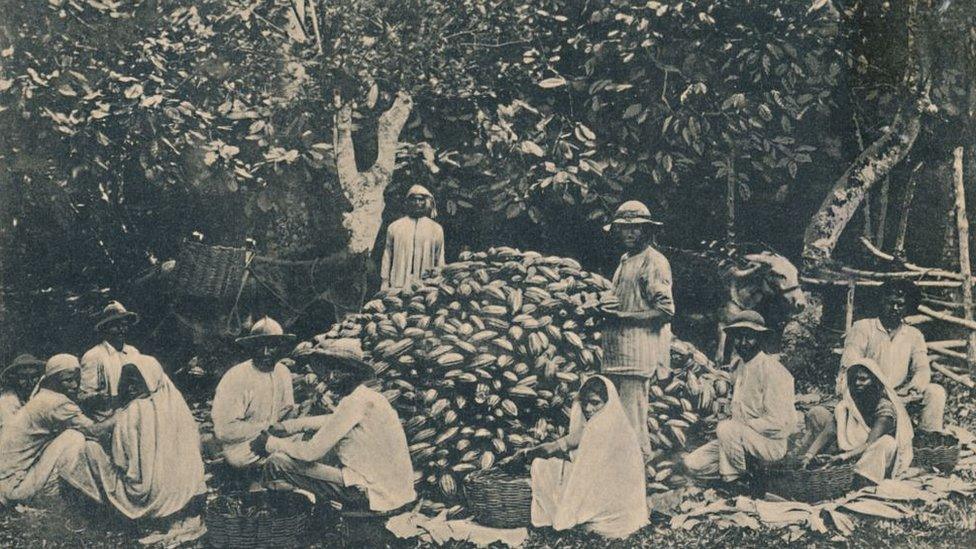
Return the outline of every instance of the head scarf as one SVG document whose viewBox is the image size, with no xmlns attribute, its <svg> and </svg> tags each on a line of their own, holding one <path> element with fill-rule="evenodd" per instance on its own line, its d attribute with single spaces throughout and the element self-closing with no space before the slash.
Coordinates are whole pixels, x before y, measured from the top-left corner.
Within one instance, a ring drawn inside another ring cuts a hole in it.
<svg viewBox="0 0 976 549">
<path fill-rule="evenodd" d="M 97 501 L 101 501 L 96 483 L 101 482 L 104 494 L 122 514 L 131 519 L 158 518 L 169 516 L 184 508 L 192 498 L 205 492 L 204 472 L 198 427 L 183 397 L 167 376 L 156 359 L 146 354 L 130 360 L 138 369 L 150 393 L 149 398 L 138 399 L 116 412 L 116 420 L 109 456 L 97 445 L 89 445 L 86 452 L 90 469 L 83 489 Z"/>
<path fill-rule="evenodd" d="M 32 397 L 36 395 L 45 379 L 64 371 L 76 370 L 80 370 L 80 364 L 79 360 L 76 356 L 69 354 L 63 353 L 52 356 L 45 364 L 44 374 L 39 379 L 34 389 L 31 394 Z"/>
<path fill-rule="evenodd" d="M 435 220 L 437 217 L 436 201 L 434 195 L 425 187 L 415 183 L 408 191 L 406 195 L 408 198 L 412 196 L 423 196 L 426 198 L 428 205 L 428 217 Z"/>
<path fill-rule="evenodd" d="M 895 391 L 887 382 L 877 363 L 870 359 L 861 359 L 850 364 L 847 371 L 861 365 L 873 375 L 887 397 L 892 403 L 896 411 L 896 428 L 895 437 L 897 445 L 897 451 L 892 471 L 892 476 L 898 475 L 910 467 L 913 456 L 912 442 L 913 432 L 910 419 L 900 398 Z M 844 395 L 835 410 L 838 446 L 845 452 L 867 443 L 872 426 L 867 424 L 857 406 L 853 397 L 849 386 L 845 386 Z"/>
<path fill-rule="evenodd" d="M 594 376 L 605 384 L 607 401 L 601 410 L 586 421 L 579 396 L 574 400 L 570 415 L 569 437 L 580 434 L 580 442 L 573 460 L 573 468 L 565 485 L 552 524 L 555 530 L 565 530 L 584 523 L 589 529 L 606 537 L 623 538 L 647 524 L 646 483 L 642 454 L 636 433 L 627 417 L 613 383 L 605 376 Z"/>
</svg>

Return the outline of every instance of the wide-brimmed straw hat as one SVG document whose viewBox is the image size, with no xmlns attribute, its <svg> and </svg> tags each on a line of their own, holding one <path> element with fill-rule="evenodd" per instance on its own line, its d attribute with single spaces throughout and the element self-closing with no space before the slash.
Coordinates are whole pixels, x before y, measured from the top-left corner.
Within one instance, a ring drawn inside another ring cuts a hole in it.
<svg viewBox="0 0 976 549">
<path fill-rule="evenodd" d="M 139 315 L 133 312 L 127 311 L 125 307 L 118 301 L 110 301 L 101 312 L 95 325 L 95 329 L 98 330 L 111 323 L 116 322 L 124 322 L 131 326 L 139 323 Z"/>
<path fill-rule="evenodd" d="M 663 223 L 653 218 L 647 206 L 640 201 L 632 200 L 620 205 L 616 211 L 611 222 L 603 227 L 604 230 L 609 232 L 614 225 L 635 224 L 647 224 L 657 226 L 663 225 Z"/>
<path fill-rule="evenodd" d="M 309 356 L 318 358 L 321 364 L 330 369 L 339 369 L 356 372 L 370 376 L 376 375 L 375 369 L 365 359 L 360 340 L 356 338 L 341 338 L 339 339 L 323 340 L 311 352 Z"/>
<path fill-rule="evenodd" d="M 729 323 L 724 328 L 725 332 L 740 330 L 749 330 L 761 333 L 769 332 L 764 319 L 757 311 L 747 310 L 736 314 L 731 318 Z"/>
<path fill-rule="evenodd" d="M 18 372 L 28 370 L 36 370 L 38 374 L 45 367 L 46 362 L 37 358 L 30 354 L 25 353 L 18 356 L 8 365 L 0 371 L 0 380 L 6 379 L 10 375 L 16 374 Z"/>
<path fill-rule="evenodd" d="M 280 324 L 272 318 L 265 316 L 252 325 L 249 335 L 237 338 L 236 343 L 245 347 L 252 348 L 264 345 L 280 345 L 294 341 L 297 337 L 293 334 L 285 334 Z"/>
</svg>

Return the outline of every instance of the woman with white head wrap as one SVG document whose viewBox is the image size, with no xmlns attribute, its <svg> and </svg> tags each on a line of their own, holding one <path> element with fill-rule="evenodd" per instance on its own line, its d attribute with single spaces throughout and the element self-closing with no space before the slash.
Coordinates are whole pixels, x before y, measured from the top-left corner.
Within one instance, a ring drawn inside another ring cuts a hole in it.
<svg viewBox="0 0 976 549">
<path fill-rule="evenodd" d="M 413 185 L 407 193 L 407 215 L 394 222 L 388 227 L 384 252 L 381 267 L 382 289 L 403 287 L 418 280 L 427 272 L 445 265 L 443 227 L 432 219 L 436 217 L 436 207 L 434 198 L 431 192 L 421 185 Z"/>
<path fill-rule="evenodd" d="M 648 523 L 648 512 L 646 504 L 646 482 L 641 451 L 637 436 L 623 408 L 613 383 L 607 377 L 596 375 L 585 381 L 572 405 L 569 432 L 564 438 L 523 451 L 526 457 L 568 453 L 569 459 L 551 458 L 533 460 L 531 468 L 532 496 L 531 518 L 534 527 L 550 526 L 558 531 L 581 525 L 588 530 L 609 538 L 625 538 Z"/>
</svg>

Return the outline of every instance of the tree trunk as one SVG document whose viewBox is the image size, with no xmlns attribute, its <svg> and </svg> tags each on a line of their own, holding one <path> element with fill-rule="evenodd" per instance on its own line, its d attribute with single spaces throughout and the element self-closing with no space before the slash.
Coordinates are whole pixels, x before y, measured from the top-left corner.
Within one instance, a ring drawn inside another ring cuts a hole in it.
<svg viewBox="0 0 976 549">
<path fill-rule="evenodd" d="M 384 191 L 391 181 L 395 163 L 396 152 L 399 144 L 399 136 L 412 110 L 412 99 L 406 92 L 400 92 L 389 109 L 379 117 L 377 128 L 377 158 L 373 165 L 365 171 L 360 172 L 357 167 L 352 134 L 352 104 L 342 104 L 337 93 L 335 100 L 337 111 L 334 132 L 334 150 L 339 183 L 352 205 L 352 211 L 343 215 L 343 226 L 350 231 L 349 251 L 353 253 L 367 252 L 372 248 L 382 222 L 382 214 L 384 206 Z"/>
<path fill-rule="evenodd" d="M 897 114 L 888 131 L 863 151 L 842 176 L 838 179 L 807 227 L 804 237 L 803 258 L 808 268 L 820 266 L 828 262 L 842 232 L 861 204 L 868 190 L 878 181 L 883 178 L 906 156 L 920 133 L 921 125 L 921 114 L 913 105 L 910 112 L 902 111 Z"/>
</svg>

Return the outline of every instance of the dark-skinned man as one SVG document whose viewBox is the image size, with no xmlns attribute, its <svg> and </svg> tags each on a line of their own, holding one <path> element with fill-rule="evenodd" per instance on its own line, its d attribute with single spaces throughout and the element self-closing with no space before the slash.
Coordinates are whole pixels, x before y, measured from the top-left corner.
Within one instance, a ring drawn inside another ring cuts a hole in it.
<svg viewBox="0 0 976 549">
<path fill-rule="evenodd" d="M 95 326 L 96 331 L 103 341 L 87 351 L 81 358 L 81 381 L 79 401 L 88 414 L 97 419 L 107 418 L 114 409 L 114 399 L 118 394 L 118 382 L 123 364 L 134 362 L 141 354 L 139 350 L 126 342 L 129 328 L 139 322 L 139 315 L 129 311 L 118 301 L 112 301 L 101 312 Z"/>
<path fill-rule="evenodd" d="M 7 423 L 0 434 L 0 504 L 28 501 L 36 495 L 48 493 L 59 477 L 78 487 L 77 483 L 69 475 L 83 458 L 86 437 L 96 438 L 112 429 L 114 425 L 112 419 L 98 424 L 85 415 L 75 401 L 79 390 L 81 371 L 77 357 L 67 354 L 52 356 L 46 363 L 43 375 L 29 400 Z"/>
<path fill-rule="evenodd" d="M 920 431 L 942 431 L 947 394 L 942 386 L 931 382 L 931 372 L 925 338 L 918 329 L 905 323 L 904 317 L 913 312 L 919 298 L 918 289 L 909 281 L 899 280 L 887 282 L 882 288 L 884 294 L 881 313 L 878 317 L 859 320 L 852 325 L 846 336 L 836 388 L 837 395 L 845 395 L 847 367 L 863 359 L 870 359 L 876 362 L 880 370 L 886 378 L 885 383 L 894 388 L 899 397 L 906 402 L 921 401 L 920 417 L 912 418 Z"/>
<path fill-rule="evenodd" d="M 381 289 L 404 287 L 419 280 L 426 272 L 443 266 L 445 262 L 444 251 L 444 234 L 441 225 L 436 222 L 436 209 L 433 195 L 422 185 L 414 185 L 408 191 L 406 199 L 407 215 L 394 222 L 388 227 L 381 267 Z"/>
<path fill-rule="evenodd" d="M 262 459 L 251 451 L 250 442 L 271 426 L 286 418 L 295 408 L 291 375 L 287 366 L 280 362 L 287 351 L 286 347 L 294 342 L 296 336 L 284 333 L 282 327 L 273 319 L 265 317 L 253 324 L 248 336 L 237 338 L 237 343 L 248 350 L 251 358 L 234 366 L 226 372 L 217 386 L 212 411 L 215 437 L 221 445 L 226 463 L 232 467 L 243 468 L 257 464 Z"/>
<path fill-rule="evenodd" d="M 730 483 L 736 480 L 746 471 L 746 458 L 747 454 L 766 462 L 778 461 L 786 455 L 789 437 L 795 430 L 798 417 L 795 408 L 794 378 L 778 360 L 762 350 L 763 340 L 770 334 L 762 316 L 754 311 L 743 311 L 733 317 L 725 329 L 738 355 L 731 402 L 731 418 L 718 422 L 715 439 L 683 457 L 684 468 L 692 476 L 704 479 L 720 479 Z"/>
<path fill-rule="evenodd" d="M 649 384 L 653 378 L 666 379 L 670 373 L 671 318 L 674 314 L 670 263 L 654 246 L 654 229 L 662 224 L 652 218 L 649 209 L 640 201 L 627 201 L 618 208 L 611 223 L 603 228 L 617 236 L 625 250 L 613 279 L 614 292 L 619 301 L 619 308 L 607 311 L 611 317 L 604 332 L 602 372 L 614 382 L 624 409 L 637 434 L 645 460 L 653 454 L 647 424 Z"/>
</svg>

